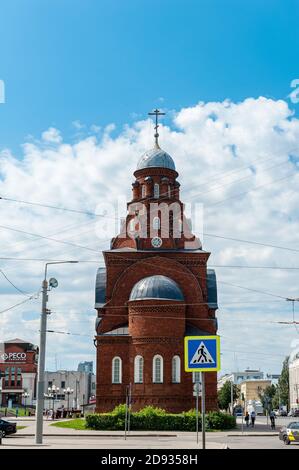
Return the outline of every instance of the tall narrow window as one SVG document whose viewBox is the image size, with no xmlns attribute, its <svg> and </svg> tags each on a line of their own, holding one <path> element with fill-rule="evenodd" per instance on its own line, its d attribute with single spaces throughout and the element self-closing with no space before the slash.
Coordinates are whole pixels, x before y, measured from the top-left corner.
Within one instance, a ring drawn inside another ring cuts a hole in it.
<svg viewBox="0 0 299 470">
<path fill-rule="evenodd" d="M 142 356 L 138 355 L 135 357 L 134 364 L 134 382 L 137 383 L 143 383 L 143 373 L 144 361 Z"/>
<path fill-rule="evenodd" d="M 112 383 L 116 384 L 120 384 L 122 381 L 122 362 L 120 357 L 114 357 L 112 361 Z"/>
<path fill-rule="evenodd" d="M 145 189 L 146 191 L 145 185 L 142 185 L 141 197 L 144 198 L 145 198 Z"/>
<path fill-rule="evenodd" d="M 159 355 L 155 355 L 153 359 L 153 382 L 156 383 L 163 383 L 163 358 Z"/>
<path fill-rule="evenodd" d="M 171 198 L 171 188 L 169 184 L 168 187 L 168 197 Z"/>
<path fill-rule="evenodd" d="M 159 190 L 159 185 L 160 184 L 156 183 L 154 185 L 154 198 L 159 198 L 160 191 Z"/>
<path fill-rule="evenodd" d="M 9 381 L 10 369 L 7 367 L 5 370 L 5 386 L 8 386 L 9 385 Z"/>
<path fill-rule="evenodd" d="M 153 229 L 155 230 L 159 230 L 160 228 L 160 218 L 158 217 L 154 217 L 153 220 Z"/>
<path fill-rule="evenodd" d="M 178 356 L 174 356 L 172 359 L 172 382 L 175 383 L 180 383 L 181 378 L 180 377 L 180 357 Z"/>
<path fill-rule="evenodd" d="M 22 372 L 21 368 L 17 368 L 17 386 L 21 386 Z"/>
<path fill-rule="evenodd" d="M 15 385 L 15 367 L 11 367 L 11 381 L 10 383 L 13 388 Z"/>
</svg>

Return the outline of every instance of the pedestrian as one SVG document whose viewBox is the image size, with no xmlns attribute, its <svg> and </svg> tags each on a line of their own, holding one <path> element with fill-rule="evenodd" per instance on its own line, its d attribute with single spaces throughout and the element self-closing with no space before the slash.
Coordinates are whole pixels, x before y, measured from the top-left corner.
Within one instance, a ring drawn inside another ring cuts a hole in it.
<svg viewBox="0 0 299 470">
<path fill-rule="evenodd" d="M 273 429 L 274 431 L 275 427 L 275 421 L 276 415 L 275 417 L 275 412 L 272 410 L 270 414 L 271 429 Z"/>
<path fill-rule="evenodd" d="M 245 419 L 246 427 L 249 427 L 249 415 L 248 411 L 246 411 L 244 421 Z"/>
<path fill-rule="evenodd" d="M 251 419 L 251 426 L 254 427 L 256 415 L 255 411 L 253 410 L 250 415 Z"/>
</svg>

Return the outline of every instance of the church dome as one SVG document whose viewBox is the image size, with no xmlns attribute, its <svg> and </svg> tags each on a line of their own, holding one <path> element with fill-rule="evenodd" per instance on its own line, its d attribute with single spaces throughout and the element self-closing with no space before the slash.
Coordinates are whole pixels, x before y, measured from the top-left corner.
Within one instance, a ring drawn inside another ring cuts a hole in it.
<svg viewBox="0 0 299 470">
<path fill-rule="evenodd" d="M 153 167 L 157 167 L 170 169 L 175 171 L 175 165 L 173 160 L 171 156 L 166 152 L 157 146 L 152 149 L 144 153 L 141 157 L 139 161 L 137 166 L 137 170 Z"/>
<path fill-rule="evenodd" d="M 180 288 L 176 282 L 169 278 L 165 276 L 161 275 L 156 275 L 154 276 L 150 276 L 142 279 L 135 284 L 131 292 L 129 300 L 163 299 L 167 300 L 171 300 L 180 301 L 184 300 L 183 294 Z"/>
</svg>

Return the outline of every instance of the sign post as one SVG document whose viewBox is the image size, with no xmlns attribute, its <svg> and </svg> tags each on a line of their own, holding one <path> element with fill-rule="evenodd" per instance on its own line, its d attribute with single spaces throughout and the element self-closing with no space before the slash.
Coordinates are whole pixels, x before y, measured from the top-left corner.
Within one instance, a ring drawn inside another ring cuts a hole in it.
<svg viewBox="0 0 299 470">
<path fill-rule="evenodd" d="M 201 396 L 202 391 L 201 387 L 201 383 L 199 381 L 197 376 L 194 386 L 193 393 L 193 394 L 196 398 L 196 435 L 197 445 L 199 441 L 198 430 L 199 432 L 199 425 L 198 427 L 199 419 L 199 396 Z"/>
<path fill-rule="evenodd" d="M 202 412 L 201 410 L 202 418 L 202 449 L 205 449 L 206 445 L 205 444 L 205 372 L 201 372 L 202 382 L 202 397 L 201 406 Z"/>
<path fill-rule="evenodd" d="M 214 372 L 220 370 L 220 337 L 216 335 L 212 335 L 208 336 L 189 336 L 185 337 L 184 345 L 185 357 L 185 372 L 201 372 L 201 397 L 202 431 L 202 447 L 204 450 L 206 446 L 205 433 L 205 411 L 206 405 L 205 382 L 205 376 L 206 372 Z M 196 405 L 197 421 L 197 444 L 198 442 L 198 404 L 199 384 L 196 382 L 196 395 L 197 401 Z"/>
</svg>

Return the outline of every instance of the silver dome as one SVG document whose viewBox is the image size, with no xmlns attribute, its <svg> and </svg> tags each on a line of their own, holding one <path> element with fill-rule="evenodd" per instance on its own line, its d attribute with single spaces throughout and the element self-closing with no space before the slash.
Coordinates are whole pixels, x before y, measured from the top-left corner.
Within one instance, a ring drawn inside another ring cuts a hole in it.
<svg viewBox="0 0 299 470">
<path fill-rule="evenodd" d="M 166 276 L 160 275 L 145 277 L 135 284 L 131 292 L 129 300 L 159 299 L 160 299 L 181 301 L 184 300 L 183 294 L 180 288 L 176 282 Z"/>
<path fill-rule="evenodd" d="M 167 168 L 175 171 L 175 165 L 173 160 L 171 156 L 166 152 L 158 147 L 156 147 L 148 151 L 143 154 L 140 159 L 137 166 L 137 170 L 145 168 L 154 167 Z"/>
</svg>

